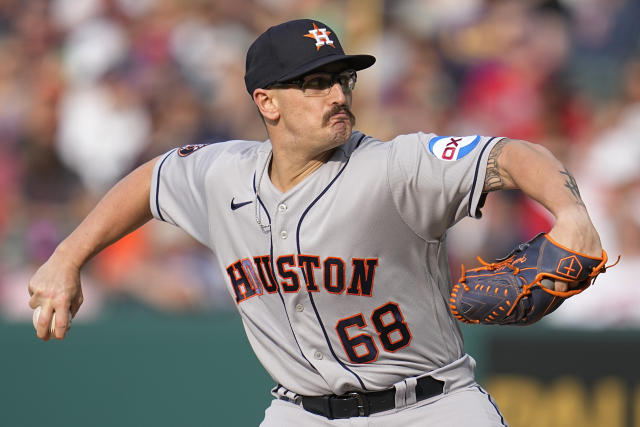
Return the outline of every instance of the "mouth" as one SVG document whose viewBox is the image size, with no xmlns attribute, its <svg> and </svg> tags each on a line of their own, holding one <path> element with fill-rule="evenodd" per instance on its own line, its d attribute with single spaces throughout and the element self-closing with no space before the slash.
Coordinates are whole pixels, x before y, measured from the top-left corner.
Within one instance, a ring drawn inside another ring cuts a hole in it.
<svg viewBox="0 0 640 427">
<path fill-rule="evenodd" d="M 340 121 L 345 120 L 349 120 L 351 116 L 346 112 L 341 112 L 339 113 L 335 114 L 330 118 Z"/>
<path fill-rule="evenodd" d="M 324 120 L 325 124 L 329 124 L 329 122 L 333 121 L 338 122 L 342 122 L 346 121 L 354 125 L 355 117 L 348 108 L 339 107 L 333 109 L 326 115 Z"/>
</svg>

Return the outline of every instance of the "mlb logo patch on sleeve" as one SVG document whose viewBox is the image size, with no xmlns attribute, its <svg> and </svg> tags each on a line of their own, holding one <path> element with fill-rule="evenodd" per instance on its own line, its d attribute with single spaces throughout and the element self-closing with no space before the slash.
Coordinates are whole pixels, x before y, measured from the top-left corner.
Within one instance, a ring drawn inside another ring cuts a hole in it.
<svg viewBox="0 0 640 427">
<path fill-rule="evenodd" d="M 185 157 L 208 144 L 189 144 L 191 145 L 186 145 L 179 148 L 178 153 L 179 157 Z"/>
<path fill-rule="evenodd" d="M 432 154 L 439 159 L 447 161 L 454 161 L 460 159 L 472 151 L 480 141 L 481 137 L 478 135 L 474 136 L 466 136 L 462 137 L 448 136 L 443 136 L 435 137 L 429 141 L 429 149 Z"/>
</svg>

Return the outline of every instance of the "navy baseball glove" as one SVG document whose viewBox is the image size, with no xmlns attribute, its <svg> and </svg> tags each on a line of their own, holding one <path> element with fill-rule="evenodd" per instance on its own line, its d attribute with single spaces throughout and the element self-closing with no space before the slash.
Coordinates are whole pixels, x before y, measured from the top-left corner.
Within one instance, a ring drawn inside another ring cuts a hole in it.
<svg viewBox="0 0 640 427">
<path fill-rule="evenodd" d="M 575 252 L 561 246 L 552 240 L 544 233 L 540 233 L 530 241 L 521 244 L 505 258 L 488 263 L 477 257 L 484 266 L 467 270 L 462 265 L 462 275 L 458 283 L 453 286 L 450 298 L 450 309 L 455 317 L 464 323 L 505 324 L 527 325 L 535 322 L 556 309 L 569 297 L 581 292 L 591 284 L 597 275 L 606 271 L 607 254 L 604 250 L 600 259 Z M 572 283 L 570 290 L 563 292 L 553 291 L 553 283 L 556 279 Z"/>
</svg>

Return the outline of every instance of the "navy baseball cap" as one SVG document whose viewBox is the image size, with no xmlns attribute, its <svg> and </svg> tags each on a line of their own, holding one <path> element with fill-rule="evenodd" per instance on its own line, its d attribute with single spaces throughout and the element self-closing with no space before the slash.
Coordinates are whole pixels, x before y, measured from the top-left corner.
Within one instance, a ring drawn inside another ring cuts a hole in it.
<svg viewBox="0 0 640 427">
<path fill-rule="evenodd" d="M 344 62 L 350 69 L 359 70 L 367 68 L 374 64 L 376 58 L 370 55 L 346 55 L 343 50 L 337 37 L 332 29 L 319 21 L 307 19 L 300 19 L 287 22 L 271 27 L 259 36 L 252 44 L 248 50 L 246 60 L 245 85 L 251 96 L 256 88 L 264 88 L 275 83 L 281 83 L 301 76 L 315 69 L 334 62 Z"/>
</svg>

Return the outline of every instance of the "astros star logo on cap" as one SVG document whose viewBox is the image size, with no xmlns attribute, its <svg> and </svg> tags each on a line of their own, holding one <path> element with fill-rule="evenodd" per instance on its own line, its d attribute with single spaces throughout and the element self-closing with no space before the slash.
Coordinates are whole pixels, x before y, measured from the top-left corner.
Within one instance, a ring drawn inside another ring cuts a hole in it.
<svg viewBox="0 0 640 427">
<path fill-rule="evenodd" d="M 334 43 L 329 37 L 332 31 L 329 31 L 325 28 L 319 28 L 314 22 L 313 25 L 314 29 L 307 32 L 309 33 L 302 36 L 315 39 L 317 51 L 323 46 L 328 45 L 332 47 L 335 48 Z"/>
</svg>

